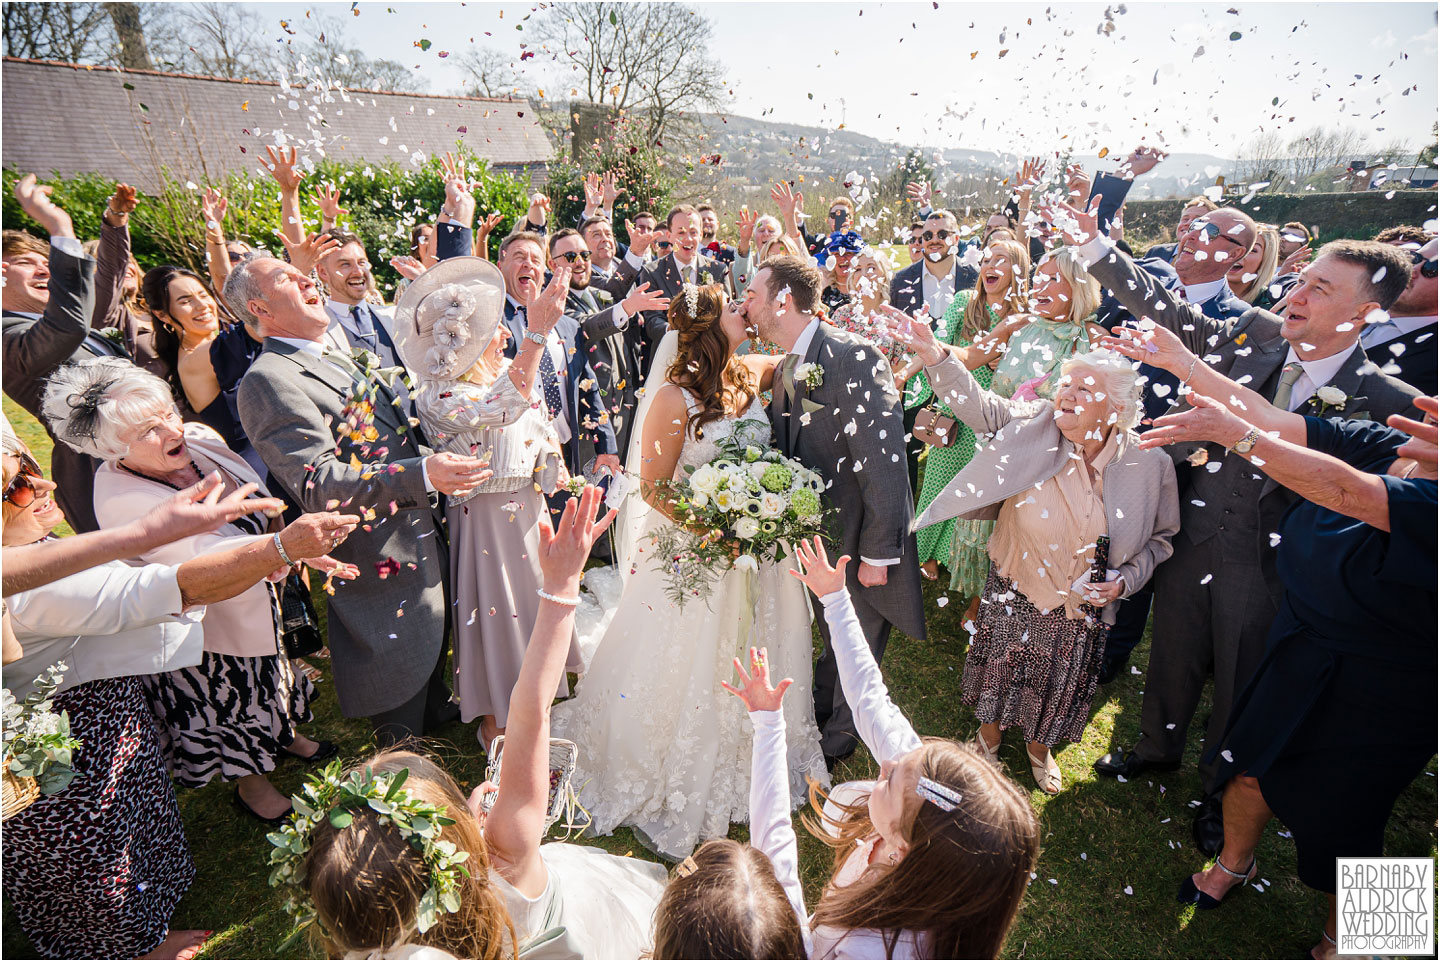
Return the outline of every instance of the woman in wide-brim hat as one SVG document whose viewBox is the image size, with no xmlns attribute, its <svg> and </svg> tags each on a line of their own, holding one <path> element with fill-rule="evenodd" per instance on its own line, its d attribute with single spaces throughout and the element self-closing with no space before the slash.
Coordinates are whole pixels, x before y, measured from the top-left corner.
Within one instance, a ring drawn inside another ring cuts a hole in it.
<svg viewBox="0 0 1440 962">
<path fill-rule="evenodd" d="M 488 460 L 493 476 L 464 497 L 449 497 L 447 508 L 454 607 L 455 683 L 464 722 L 480 717 L 480 740 L 486 747 L 505 728 L 510 698 L 539 605 L 538 524 L 547 504 L 543 498 L 566 479 L 558 437 L 545 412 L 537 375 L 546 335 L 563 313 L 569 271 L 562 268 L 527 314 L 527 336 L 513 361 L 504 355 L 511 334 L 501 322 L 505 300 L 504 280 L 497 267 L 478 257 L 455 257 L 436 264 L 407 287 L 396 307 L 396 347 L 419 381 L 414 401 L 422 426 L 435 449 Z M 579 647 L 572 642 L 571 663 L 579 665 Z"/>
</svg>

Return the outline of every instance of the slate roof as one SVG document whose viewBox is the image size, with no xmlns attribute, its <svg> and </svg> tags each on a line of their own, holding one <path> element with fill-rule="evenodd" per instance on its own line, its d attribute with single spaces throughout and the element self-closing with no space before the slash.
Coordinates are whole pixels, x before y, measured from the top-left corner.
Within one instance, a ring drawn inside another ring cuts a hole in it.
<svg viewBox="0 0 1440 962">
<path fill-rule="evenodd" d="M 158 188 L 162 164 L 179 179 L 203 183 L 221 173 L 239 170 L 258 171 L 265 145 L 284 141 L 312 156 L 408 164 L 417 151 L 426 157 L 453 147 L 459 139 L 495 168 L 541 176 L 555 150 L 525 101 L 391 92 L 316 90 L 270 82 L 88 66 L 5 57 L 0 69 L 3 166 L 47 176 L 94 172 L 152 191 Z"/>
</svg>

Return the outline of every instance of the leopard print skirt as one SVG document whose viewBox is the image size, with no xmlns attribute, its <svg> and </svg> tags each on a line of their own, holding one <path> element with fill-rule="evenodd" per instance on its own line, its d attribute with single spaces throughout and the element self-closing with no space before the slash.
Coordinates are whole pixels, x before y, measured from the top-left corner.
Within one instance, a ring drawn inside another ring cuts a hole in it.
<svg viewBox="0 0 1440 962">
<path fill-rule="evenodd" d="M 74 780 L 61 792 L 41 798 L 4 823 L 3 888 L 21 927 L 39 954 L 51 958 L 132 958 L 153 951 L 166 936 L 172 911 L 193 880 L 196 871 L 185 837 L 174 790 L 161 757 L 153 718 L 135 677 L 86 682 L 54 697 L 55 710 L 68 711 L 73 735 L 83 742 L 74 755 Z"/>
</svg>

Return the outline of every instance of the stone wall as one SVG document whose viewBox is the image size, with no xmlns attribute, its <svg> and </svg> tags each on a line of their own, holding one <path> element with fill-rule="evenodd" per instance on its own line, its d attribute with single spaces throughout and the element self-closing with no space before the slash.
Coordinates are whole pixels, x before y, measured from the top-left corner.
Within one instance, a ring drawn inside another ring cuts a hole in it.
<svg viewBox="0 0 1440 962">
<path fill-rule="evenodd" d="M 1322 242 L 1339 238 L 1370 238 L 1386 227 L 1401 224 L 1419 225 L 1436 218 L 1437 192 L 1420 190 L 1400 190 L 1387 200 L 1385 191 L 1369 191 L 1345 193 L 1258 194 L 1243 209 L 1258 221 L 1279 225 L 1292 221 L 1306 223 Z M 1130 244 L 1170 242 L 1185 201 L 1181 199 L 1128 202 L 1125 207 L 1125 232 Z"/>
</svg>

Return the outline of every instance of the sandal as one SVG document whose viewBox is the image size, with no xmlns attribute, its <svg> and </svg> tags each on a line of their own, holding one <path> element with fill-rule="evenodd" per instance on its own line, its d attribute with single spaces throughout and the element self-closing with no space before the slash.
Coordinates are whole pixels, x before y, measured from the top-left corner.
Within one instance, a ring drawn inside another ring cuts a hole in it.
<svg viewBox="0 0 1440 962">
<path fill-rule="evenodd" d="M 1220 906 L 1225 896 L 1218 899 L 1200 890 L 1194 880 L 1195 876 L 1191 875 L 1183 881 L 1177 894 L 1177 900 L 1183 904 L 1194 904 L 1201 910 L 1214 910 Z M 1217 856 L 1214 863 L 1222 872 L 1241 883 L 1241 888 L 1258 874 L 1258 867 L 1254 855 L 1248 868 L 1242 873 L 1230 869 Z M 1233 890 L 1238 886 L 1233 886 L 1226 893 Z"/>
<path fill-rule="evenodd" d="M 1062 773 L 1051 752 L 1047 749 L 1045 758 L 1037 760 L 1027 747 L 1027 755 L 1031 765 L 1032 775 L 1041 791 L 1049 795 L 1056 795 L 1062 790 Z"/>
<path fill-rule="evenodd" d="M 975 738 L 976 746 L 990 762 L 998 767 L 998 754 L 1004 737 L 992 747 L 987 744 L 982 733 L 978 732 Z"/>
</svg>

